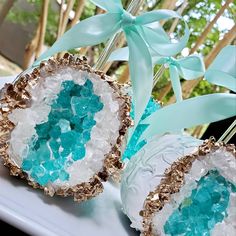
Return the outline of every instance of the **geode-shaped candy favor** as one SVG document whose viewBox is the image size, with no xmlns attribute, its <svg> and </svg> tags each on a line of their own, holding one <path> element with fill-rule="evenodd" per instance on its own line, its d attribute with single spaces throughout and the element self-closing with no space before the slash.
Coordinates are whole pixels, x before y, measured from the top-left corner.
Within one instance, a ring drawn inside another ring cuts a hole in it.
<svg viewBox="0 0 236 236">
<path fill-rule="evenodd" d="M 121 194 L 124 212 L 126 213 L 132 222 L 131 226 L 141 231 L 143 235 L 148 236 L 154 235 L 189 236 L 202 235 L 227 236 L 236 234 L 236 151 L 234 145 L 225 145 L 222 143 L 216 143 L 213 139 L 207 140 L 203 143 L 199 140 L 187 136 L 175 135 L 165 135 L 161 137 L 156 137 L 149 142 L 137 155 L 132 158 L 124 172 L 122 179 L 122 183 Z"/>
<path fill-rule="evenodd" d="M 29 75 L 21 76 L 15 83 L 6 85 L 1 92 L 0 123 L 0 146 L 4 164 L 9 167 L 12 175 L 19 176 L 28 180 L 30 185 L 44 189 L 48 195 L 74 196 L 75 201 L 82 201 L 95 196 L 103 190 L 102 182 L 122 168 L 120 148 L 127 130 L 131 123 L 129 116 L 130 108 L 130 98 L 121 93 L 121 86 L 111 80 L 101 72 L 92 70 L 86 63 L 86 59 L 79 59 L 66 54 L 63 59 L 51 60 L 43 63 Z"/>
</svg>

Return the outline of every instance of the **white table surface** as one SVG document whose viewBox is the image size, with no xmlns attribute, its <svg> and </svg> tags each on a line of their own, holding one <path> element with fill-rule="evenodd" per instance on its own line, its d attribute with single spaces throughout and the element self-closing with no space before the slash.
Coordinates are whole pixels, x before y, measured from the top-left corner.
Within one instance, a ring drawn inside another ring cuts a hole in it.
<svg viewBox="0 0 236 236">
<path fill-rule="evenodd" d="M 73 202 L 73 199 L 57 197 L 52 198 L 45 196 L 41 190 L 35 190 L 30 187 L 23 181 L 10 176 L 8 170 L 0 162 L 0 219 L 32 235 L 53 236 L 127 236 L 136 236 L 140 234 L 129 227 L 130 223 L 128 219 L 123 213 L 121 209 L 120 193 L 118 188 L 110 183 L 106 183 L 104 192 L 94 199 L 80 204 Z M 4 82 L 11 82 L 15 77 L 5 77 L 4 79 L 0 77 L 0 89 L 4 84 Z"/>
</svg>

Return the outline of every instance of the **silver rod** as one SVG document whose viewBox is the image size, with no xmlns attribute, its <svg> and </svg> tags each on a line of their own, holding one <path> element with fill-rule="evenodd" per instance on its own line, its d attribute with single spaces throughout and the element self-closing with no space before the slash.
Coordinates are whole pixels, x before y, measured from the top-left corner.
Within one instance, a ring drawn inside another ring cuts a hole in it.
<svg viewBox="0 0 236 236">
<path fill-rule="evenodd" d="M 227 142 L 232 138 L 236 132 L 236 126 L 235 128 L 236 124 L 236 118 L 234 121 L 229 127 L 223 134 L 219 139 L 218 142 L 224 142 L 228 141 Z M 229 138 L 230 136 L 230 139 Z"/>
<path fill-rule="evenodd" d="M 165 67 L 163 64 L 154 76 L 153 89 L 155 87 L 157 83 L 160 79 L 164 73 L 165 69 Z"/>
<path fill-rule="evenodd" d="M 236 127 L 235 127 L 224 140 L 225 141 L 223 142 L 227 144 L 235 134 L 236 132 Z"/>
<path fill-rule="evenodd" d="M 164 64 L 157 72 L 154 76 L 154 80 L 153 87 L 154 88 L 159 80 L 163 74 L 165 69 L 164 66 Z M 184 10 L 187 7 L 188 3 L 189 5 L 188 0 L 185 0 L 182 4 L 182 5 L 178 11 L 178 12 L 181 16 Z M 179 20 L 180 19 L 176 19 L 173 23 L 169 31 L 169 34 L 174 32 L 175 29 L 177 25 L 177 23 Z"/>
</svg>

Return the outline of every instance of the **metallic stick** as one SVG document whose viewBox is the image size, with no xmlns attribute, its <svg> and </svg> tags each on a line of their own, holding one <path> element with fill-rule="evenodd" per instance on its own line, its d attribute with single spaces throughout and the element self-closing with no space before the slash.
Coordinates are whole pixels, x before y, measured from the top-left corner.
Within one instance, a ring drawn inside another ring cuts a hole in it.
<svg viewBox="0 0 236 236">
<path fill-rule="evenodd" d="M 235 135 L 236 131 L 236 118 L 234 121 L 224 133 L 220 138 L 218 141 L 218 142 L 222 142 L 220 141 L 227 143 L 229 142 L 231 138 Z"/>
</svg>

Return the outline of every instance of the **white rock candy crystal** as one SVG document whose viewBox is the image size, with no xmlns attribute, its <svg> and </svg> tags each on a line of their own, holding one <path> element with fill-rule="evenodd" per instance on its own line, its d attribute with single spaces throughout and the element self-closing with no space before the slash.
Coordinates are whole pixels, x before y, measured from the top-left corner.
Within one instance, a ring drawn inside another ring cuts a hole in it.
<svg viewBox="0 0 236 236">
<path fill-rule="evenodd" d="M 229 206 L 227 210 L 227 212 L 228 216 L 221 222 L 215 225 L 215 226 L 211 233 L 212 236 L 231 236 L 236 235 L 236 193 L 231 193 L 229 202 Z"/>
<path fill-rule="evenodd" d="M 13 111 L 9 118 L 16 126 L 11 134 L 9 152 L 10 155 L 15 162 L 17 166 L 21 166 L 24 156 L 27 156 L 30 140 L 38 138 L 34 127 L 37 125 L 48 121 L 48 116 L 51 110 L 51 105 L 62 89 L 62 82 L 69 80 L 73 80 L 77 85 L 83 85 L 88 78 L 92 81 L 93 85 L 94 93 L 100 97 L 100 99 L 104 106 L 102 110 L 96 113 L 94 118 L 97 124 L 91 129 L 91 138 L 85 146 L 86 148 L 86 156 L 81 160 L 76 161 L 70 166 L 65 169 L 70 175 L 70 179 L 66 182 L 61 182 L 58 180 L 53 183 L 57 186 L 66 185 L 72 186 L 88 181 L 97 172 L 101 171 L 105 157 L 104 155 L 110 152 L 116 141 L 119 135 L 119 130 L 121 127 L 121 123 L 119 113 L 119 100 L 116 96 L 113 89 L 97 75 L 82 71 L 75 70 L 69 67 L 59 71 L 54 75 L 43 78 L 40 81 L 34 88 L 29 88 L 29 91 L 32 96 L 32 107 L 25 109 L 17 109 Z"/>
</svg>

